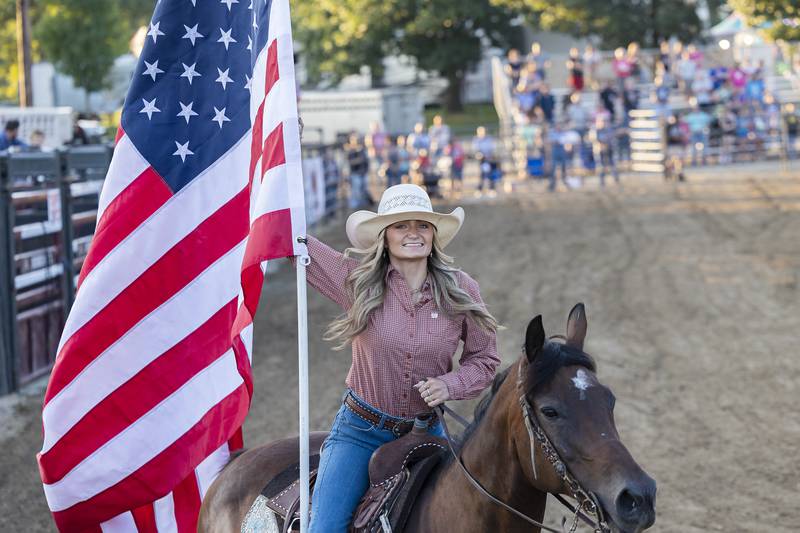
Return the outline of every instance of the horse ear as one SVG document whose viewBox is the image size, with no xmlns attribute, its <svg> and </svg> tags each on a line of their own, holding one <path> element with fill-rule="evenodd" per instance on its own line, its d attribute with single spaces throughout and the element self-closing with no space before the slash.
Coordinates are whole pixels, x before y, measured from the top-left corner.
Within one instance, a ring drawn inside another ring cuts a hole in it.
<svg viewBox="0 0 800 533">
<path fill-rule="evenodd" d="M 582 350 L 587 330 L 587 322 L 585 308 L 583 303 L 577 303 L 570 312 L 568 317 L 566 335 L 566 344 L 577 349 Z"/>
<path fill-rule="evenodd" d="M 545 341 L 545 332 L 543 328 L 542 319 L 542 315 L 538 315 L 532 319 L 528 325 L 526 330 L 525 347 L 525 351 L 528 361 L 532 362 L 538 352 L 542 347 Z"/>
</svg>

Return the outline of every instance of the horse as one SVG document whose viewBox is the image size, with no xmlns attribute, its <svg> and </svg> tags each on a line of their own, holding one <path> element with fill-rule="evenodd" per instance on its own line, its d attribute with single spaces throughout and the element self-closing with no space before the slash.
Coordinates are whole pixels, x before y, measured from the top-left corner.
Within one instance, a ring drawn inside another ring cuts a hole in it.
<svg viewBox="0 0 800 533">
<path fill-rule="evenodd" d="M 577 304 L 568 315 L 566 336 L 546 338 L 541 315 L 532 319 L 527 326 L 523 352 L 518 360 L 496 376 L 491 388 L 475 409 L 474 418 L 453 449 L 459 457 L 439 462 L 418 495 L 404 529 L 406 533 L 459 531 L 464 533 L 498 531 L 513 533 L 541 530 L 488 497 L 467 478 L 466 470 L 489 494 L 533 521 L 543 521 L 548 494 L 576 496 L 575 522 L 592 510 L 605 526 L 595 525 L 595 531 L 639 533 L 655 523 L 656 483 L 634 460 L 617 433 L 613 414 L 615 398 L 610 389 L 598 381 L 594 359 L 582 350 L 588 324 L 583 304 Z M 238 455 L 226 466 L 208 490 L 200 510 L 198 533 L 238 533 L 253 501 L 268 482 L 288 466 L 297 463 L 298 441 L 293 438 L 269 443 Z M 311 438 L 311 450 L 318 450 L 327 433 L 315 431 Z"/>
</svg>

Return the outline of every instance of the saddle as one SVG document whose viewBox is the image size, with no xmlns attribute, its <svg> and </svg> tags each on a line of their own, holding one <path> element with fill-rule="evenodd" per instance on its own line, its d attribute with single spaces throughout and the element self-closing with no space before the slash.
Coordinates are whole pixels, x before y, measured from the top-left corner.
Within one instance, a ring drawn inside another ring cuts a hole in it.
<svg viewBox="0 0 800 533">
<path fill-rule="evenodd" d="M 430 473 L 440 460 L 447 448 L 445 440 L 428 434 L 425 428 L 415 427 L 412 431 L 392 442 L 383 445 L 374 452 L 368 465 L 370 484 L 355 512 L 350 529 L 351 533 L 361 533 L 398 532 L 403 530 L 417 496 Z M 299 529 L 299 462 L 289 466 L 268 482 L 261 493 L 264 503 L 282 522 L 281 532 L 286 533 Z M 320 457 L 319 450 L 313 450 L 310 459 L 310 485 L 313 492 Z"/>
</svg>

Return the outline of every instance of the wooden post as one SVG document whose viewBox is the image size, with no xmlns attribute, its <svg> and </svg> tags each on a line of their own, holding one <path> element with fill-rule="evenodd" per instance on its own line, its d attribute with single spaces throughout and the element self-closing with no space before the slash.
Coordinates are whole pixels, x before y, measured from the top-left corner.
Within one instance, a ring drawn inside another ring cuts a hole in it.
<svg viewBox="0 0 800 533">
<path fill-rule="evenodd" d="M 29 15 L 29 0 L 16 0 L 16 19 L 17 49 L 19 77 L 19 103 L 21 107 L 28 107 L 32 106 L 32 91 L 31 68 L 32 63 Z"/>
</svg>

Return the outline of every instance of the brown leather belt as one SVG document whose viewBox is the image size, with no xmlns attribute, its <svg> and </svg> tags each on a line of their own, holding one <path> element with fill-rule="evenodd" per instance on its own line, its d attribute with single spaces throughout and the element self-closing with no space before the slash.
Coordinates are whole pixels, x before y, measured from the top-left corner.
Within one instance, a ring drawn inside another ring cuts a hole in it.
<svg viewBox="0 0 800 533">
<path fill-rule="evenodd" d="M 382 417 L 379 413 L 367 408 L 357 401 L 351 394 L 346 394 L 344 401 L 344 405 L 348 407 L 352 412 L 376 426 L 380 425 Z M 383 428 L 389 430 L 397 436 L 401 436 L 409 432 L 413 427 L 414 423 L 414 419 L 408 419 L 396 420 L 387 417 L 384 421 Z M 429 427 L 433 426 L 438 421 L 438 417 L 435 412 L 427 414 L 427 422 Z"/>
</svg>

